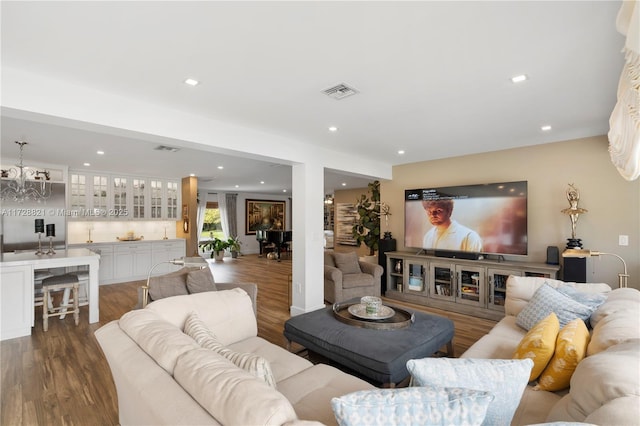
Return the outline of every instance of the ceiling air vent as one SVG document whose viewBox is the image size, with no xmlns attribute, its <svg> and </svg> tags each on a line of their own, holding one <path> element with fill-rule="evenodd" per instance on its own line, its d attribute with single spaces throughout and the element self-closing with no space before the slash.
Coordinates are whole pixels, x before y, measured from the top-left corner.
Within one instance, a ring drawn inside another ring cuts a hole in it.
<svg viewBox="0 0 640 426">
<path fill-rule="evenodd" d="M 175 152 L 179 151 L 179 148 L 161 145 L 153 149 L 155 150 L 162 151 Z"/>
<path fill-rule="evenodd" d="M 345 84 L 341 83 L 333 87 L 323 90 L 323 93 L 330 97 L 334 99 L 339 100 L 358 93 L 356 89 L 350 87 Z"/>
</svg>

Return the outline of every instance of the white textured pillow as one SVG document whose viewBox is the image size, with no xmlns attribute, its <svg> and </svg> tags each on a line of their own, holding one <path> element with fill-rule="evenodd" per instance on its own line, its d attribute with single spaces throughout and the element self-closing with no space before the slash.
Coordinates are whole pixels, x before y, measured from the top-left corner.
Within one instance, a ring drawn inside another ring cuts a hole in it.
<svg viewBox="0 0 640 426">
<path fill-rule="evenodd" d="M 125 314 L 120 318 L 119 323 L 120 328 L 132 339 L 169 374 L 173 374 L 174 367 L 178 356 L 187 351 L 200 346 L 193 339 L 182 332 L 179 328 L 159 317 L 155 312 L 145 309 L 131 311 Z"/>
<path fill-rule="evenodd" d="M 221 355 L 208 349 L 198 348 L 185 353 L 178 358 L 174 372 L 174 378 L 188 393 L 220 423 L 224 425 L 279 425 L 296 420 L 297 416 L 290 402 L 279 392 L 247 372 L 239 368 Z"/>
<path fill-rule="evenodd" d="M 330 400 L 338 425 L 343 426 L 431 425 L 482 425 L 489 404 L 493 398 L 490 392 L 459 388 L 444 388 L 428 386 L 420 387 L 393 389 L 382 389 L 359 391 Z"/>
<path fill-rule="evenodd" d="M 475 389 L 490 392 L 495 396 L 490 405 L 483 423 L 488 426 L 509 425 L 513 417 L 528 381 L 533 364 L 532 359 L 512 360 L 502 360 L 478 359 L 425 358 L 407 361 L 407 369 L 411 375 L 414 386 L 445 386 Z"/>
<path fill-rule="evenodd" d="M 186 320 L 184 332 L 191 337 L 202 347 L 218 353 L 232 362 L 238 367 L 245 370 L 274 388 L 276 387 L 276 382 L 269 364 L 268 360 L 258 355 L 250 353 L 242 353 L 236 352 L 227 347 L 222 344 L 200 319 L 194 311 Z"/>
<path fill-rule="evenodd" d="M 586 322 L 594 311 L 595 309 L 577 302 L 571 298 L 561 293 L 550 285 L 545 283 L 537 290 L 532 298 L 522 311 L 516 317 L 516 324 L 526 330 L 530 330 L 534 326 L 553 312 L 556 314 L 561 328 L 574 319 L 579 318 Z"/>
</svg>

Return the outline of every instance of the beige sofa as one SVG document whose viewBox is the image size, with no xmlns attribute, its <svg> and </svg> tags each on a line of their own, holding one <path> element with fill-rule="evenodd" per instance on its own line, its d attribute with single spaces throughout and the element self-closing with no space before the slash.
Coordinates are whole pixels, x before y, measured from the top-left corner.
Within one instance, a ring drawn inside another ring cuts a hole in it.
<svg viewBox="0 0 640 426">
<path fill-rule="evenodd" d="M 571 379 L 571 388 L 563 391 L 554 392 L 534 390 L 533 386 L 527 386 L 513 419 L 512 425 L 523 425 L 550 422 L 581 422 L 602 425 L 637 425 L 640 419 L 640 291 L 629 288 L 611 290 L 607 284 L 570 284 L 580 291 L 590 293 L 607 293 L 607 299 L 589 318 L 593 328 L 586 356 L 578 365 Z M 516 324 L 516 316 L 527 304 L 538 288 L 546 282 L 554 288 L 568 284 L 561 281 L 539 278 L 511 276 L 507 282 L 506 315 L 491 331 L 468 349 L 461 357 L 471 358 L 510 359 L 526 331 Z"/>
<path fill-rule="evenodd" d="M 255 298 L 240 288 L 162 298 L 151 303 L 145 308 L 132 311 L 98 329 L 95 334 L 109 364 L 117 390 L 120 425 L 290 424 L 317 422 L 330 425 L 336 423 L 330 403 L 331 398 L 359 390 L 372 389 L 373 385 L 326 365 L 313 365 L 309 361 L 257 336 L 257 324 L 254 312 Z M 275 389 L 210 349 L 204 349 L 191 337 L 183 332 L 187 320 L 194 312 L 226 347 L 240 354 L 256 354 L 267 360 L 276 384 Z"/>
</svg>

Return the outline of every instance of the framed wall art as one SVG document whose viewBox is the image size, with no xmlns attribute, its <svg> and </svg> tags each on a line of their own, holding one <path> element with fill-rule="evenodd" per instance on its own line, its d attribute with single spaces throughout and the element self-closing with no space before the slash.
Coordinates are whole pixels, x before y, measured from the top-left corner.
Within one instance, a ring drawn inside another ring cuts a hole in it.
<svg viewBox="0 0 640 426">
<path fill-rule="evenodd" d="M 245 213 L 246 217 L 245 226 L 245 234 L 248 235 L 256 234 L 257 230 L 286 230 L 286 205 L 285 201 L 264 200 L 255 200 L 247 199 Z"/>
</svg>

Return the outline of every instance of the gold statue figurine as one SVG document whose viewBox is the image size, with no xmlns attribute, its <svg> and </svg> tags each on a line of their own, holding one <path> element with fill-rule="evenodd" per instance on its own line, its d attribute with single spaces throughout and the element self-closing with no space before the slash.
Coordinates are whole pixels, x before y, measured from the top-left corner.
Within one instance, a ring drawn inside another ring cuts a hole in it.
<svg viewBox="0 0 640 426">
<path fill-rule="evenodd" d="M 569 187 L 566 191 L 567 198 L 570 206 L 571 207 L 561 210 L 562 213 L 569 215 L 571 222 L 572 232 L 571 236 L 571 240 L 580 241 L 576 239 L 576 227 L 578 219 L 580 214 L 586 213 L 588 210 L 578 207 L 580 197 L 578 189 L 573 184 L 569 184 Z"/>
</svg>

